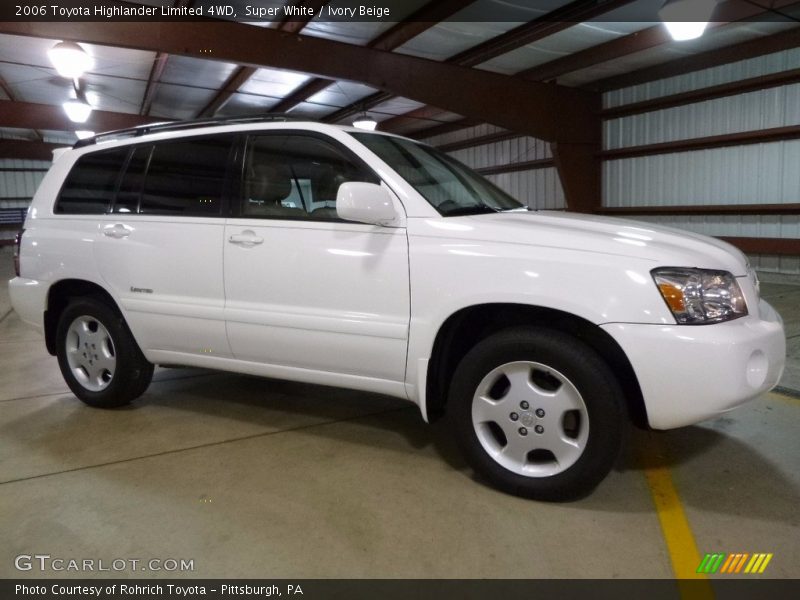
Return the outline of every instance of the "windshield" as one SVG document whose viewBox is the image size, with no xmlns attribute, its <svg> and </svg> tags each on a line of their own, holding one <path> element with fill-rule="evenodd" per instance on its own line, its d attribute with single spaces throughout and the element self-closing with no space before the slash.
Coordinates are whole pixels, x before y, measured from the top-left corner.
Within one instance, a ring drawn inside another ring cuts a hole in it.
<svg viewBox="0 0 800 600">
<path fill-rule="evenodd" d="M 350 133 L 377 155 L 401 176 L 443 216 L 454 216 L 497 212 L 525 208 L 521 203 L 504 192 L 492 183 L 453 158 L 428 146 L 400 138 L 370 133 Z"/>
</svg>

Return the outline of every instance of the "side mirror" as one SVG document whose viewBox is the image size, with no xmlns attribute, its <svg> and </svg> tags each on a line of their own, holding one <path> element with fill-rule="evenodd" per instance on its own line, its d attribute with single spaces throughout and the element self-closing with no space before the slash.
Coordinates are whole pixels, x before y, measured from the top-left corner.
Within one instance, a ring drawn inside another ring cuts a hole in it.
<svg viewBox="0 0 800 600">
<path fill-rule="evenodd" d="M 345 220 L 384 226 L 395 226 L 399 220 L 399 216 L 396 210 L 390 193 L 384 188 L 377 184 L 358 182 L 347 182 L 340 185 L 337 195 L 336 208 L 338 216 Z"/>
</svg>

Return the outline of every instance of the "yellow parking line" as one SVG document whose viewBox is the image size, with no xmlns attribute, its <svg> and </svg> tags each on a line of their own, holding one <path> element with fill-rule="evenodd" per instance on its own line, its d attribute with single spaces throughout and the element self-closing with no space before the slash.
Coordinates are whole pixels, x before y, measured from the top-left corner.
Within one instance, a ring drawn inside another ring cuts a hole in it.
<svg viewBox="0 0 800 600">
<path fill-rule="evenodd" d="M 682 598 L 687 599 L 699 599 L 714 598 L 713 591 L 706 575 L 696 572 L 701 559 L 695 540 L 678 494 L 673 482 L 670 471 L 664 460 L 665 450 L 656 438 L 656 434 L 645 434 L 641 451 L 641 458 L 646 479 L 653 499 L 671 562 L 674 575 L 678 580 Z M 683 580 L 706 580 L 704 581 L 685 581 Z"/>
<path fill-rule="evenodd" d="M 781 392 L 775 391 L 773 390 L 768 394 L 776 397 L 781 400 L 787 402 L 794 404 L 800 404 L 800 399 Z"/>
</svg>

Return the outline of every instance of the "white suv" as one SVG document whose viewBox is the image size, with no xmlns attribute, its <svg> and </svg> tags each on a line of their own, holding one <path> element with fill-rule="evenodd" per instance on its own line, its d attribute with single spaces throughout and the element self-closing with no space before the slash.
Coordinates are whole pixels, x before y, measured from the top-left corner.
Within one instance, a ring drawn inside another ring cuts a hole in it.
<svg viewBox="0 0 800 600">
<path fill-rule="evenodd" d="M 779 380 L 785 361 L 785 338 L 780 316 L 760 298 L 756 279 L 741 252 L 719 240 L 635 222 L 567 213 L 531 211 L 462 164 L 424 144 L 397 136 L 308 122 L 242 119 L 160 125 L 97 136 L 59 154 L 34 197 L 18 247 L 18 276 L 9 283 L 13 306 L 22 318 L 42 330 L 74 395 L 94 407 L 116 407 L 130 402 L 147 390 L 155 365 L 186 365 L 372 391 L 412 401 L 427 421 L 447 413 L 467 460 L 480 475 L 505 491 L 540 499 L 566 499 L 586 494 L 608 473 L 619 451 L 622 431 L 628 421 L 658 429 L 676 428 L 717 415 L 769 390 Z"/>
</svg>

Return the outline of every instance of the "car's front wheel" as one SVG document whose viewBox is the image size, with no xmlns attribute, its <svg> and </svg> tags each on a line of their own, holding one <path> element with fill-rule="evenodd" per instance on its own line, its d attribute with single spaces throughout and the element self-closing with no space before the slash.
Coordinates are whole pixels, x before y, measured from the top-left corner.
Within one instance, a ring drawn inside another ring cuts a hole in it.
<svg viewBox="0 0 800 600">
<path fill-rule="evenodd" d="M 56 334 L 56 348 L 59 365 L 65 381 L 76 396 L 90 406 L 102 408 L 110 408 L 123 406 L 144 393 L 151 382 L 154 366 L 146 360 L 124 321 L 112 308 L 93 298 L 79 298 L 70 302 L 60 316 Z"/>
<path fill-rule="evenodd" d="M 544 500 L 566 500 L 579 497 L 591 491 L 609 472 L 620 450 L 624 413 L 620 387 L 607 365 L 592 349 L 576 338 L 559 331 L 527 327 L 504 330 L 486 338 L 469 351 L 456 369 L 450 389 L 448 412 L 452 412 L 457 437 L 469 463 L 477 473 L 502 490 L 526 497 Z"/>
</svg>

